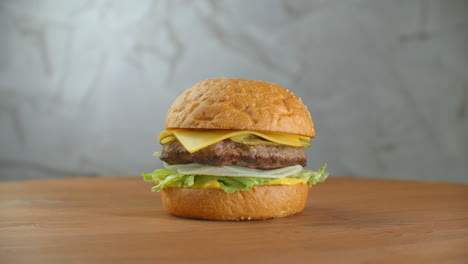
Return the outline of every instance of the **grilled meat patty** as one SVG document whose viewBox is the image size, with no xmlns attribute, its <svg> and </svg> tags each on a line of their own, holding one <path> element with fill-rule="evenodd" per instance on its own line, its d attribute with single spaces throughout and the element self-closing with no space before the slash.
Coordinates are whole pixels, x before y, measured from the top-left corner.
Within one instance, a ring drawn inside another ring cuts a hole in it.
<svg viewBox="0 0 468 264">
<path fill-rule="evenodd" d="M 270 145 L 248 145 L 236 142 L 226 139 L 195 152 L 190 153 L 177 141 L 167 145 L 163 145 L 160 159 L 169 164 L 180 164 L 197 163 L 206 165 L 219 166 L 231 165 L 240 166 L 251 168 L 264 169 L 273 169 L 296 165 L 306 166 L 306 155 L 303 147 L 280 146 Z"/>
</svg>

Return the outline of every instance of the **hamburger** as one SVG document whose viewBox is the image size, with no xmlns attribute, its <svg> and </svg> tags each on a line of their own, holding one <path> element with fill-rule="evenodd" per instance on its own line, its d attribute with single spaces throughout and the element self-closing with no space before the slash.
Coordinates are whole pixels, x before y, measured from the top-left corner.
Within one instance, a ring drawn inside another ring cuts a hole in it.
<svg viewBox="0 0 468 264">
<path fill-rule="evenodd" d="M 173 103 L 169 109 L 166 117 L 165 128 L 158 137 L 163 151 L 155 153 L 164 163 L 165 169 L 158 169 L 151 173 L 143 173 L 144 180 L 156 183 L 152 191 L 160 191 L 163 204 L 172 215 L 183 217 L 216 220 L 245 220 L 279 218 L 294 214 L 304 209 L 310 187 L 319 182 L 323 182 L 329 174 L 325 172 L 326 165 L 317 171 L 305 169 L 307 159 L 304 147 L 310 147 L 310 139 L 315 137 L 314 125 L 309 112 L 299 97 L 279 85 L 258 81 L 239 79 L 218 78 L 202 81 L 184 91 Z"/>
</svg>

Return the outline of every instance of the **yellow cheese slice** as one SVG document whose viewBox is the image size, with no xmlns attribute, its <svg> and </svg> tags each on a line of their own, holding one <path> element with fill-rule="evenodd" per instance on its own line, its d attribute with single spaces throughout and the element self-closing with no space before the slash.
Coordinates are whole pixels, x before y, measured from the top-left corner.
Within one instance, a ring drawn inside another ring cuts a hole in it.
<svg viewBox="0 0 468 264">
<path fill-rule="evenodd" d="M 302 147 L 301 139 L 309 141 L 311 139 L 308 137 L 286 133 L 272 132 L 240 131 L 234 130 L 200 130 L 178 129 L 164 130 L 157 138 L 161 140 L 167 137 L 174 135 L 181 144 L 186 148 L 189 153 L 192 153 L 223 140 L 234 136 L 245 135 L 255 135 L 270 141 L 280 144 L 297 147 Z"/>
<path fill-rule="evenodd" d="M 269 182 L 268 185 L 293 185 L 302 183 L 306 184 L 307 182 L 307 181 L 303 179 L 285 178 L 277 178 L 279 179 L 275 179 Z"/>
<path fill-rule="evenodd" d="M 220 189 L 221 187 L 220 182 L 219 184 L 218 180 L 209 180 L 209 181 L 202 183 L 194 184 L 187 188 L 196 189 Z"/>
</svg>

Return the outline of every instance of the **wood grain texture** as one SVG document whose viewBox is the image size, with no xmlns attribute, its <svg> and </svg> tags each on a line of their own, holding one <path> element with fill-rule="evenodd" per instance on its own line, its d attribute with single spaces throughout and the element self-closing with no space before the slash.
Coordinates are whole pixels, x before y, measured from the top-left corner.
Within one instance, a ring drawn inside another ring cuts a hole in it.
<svg viewBox="0 0 468 264">
<path fill-rule="evenodd" d="M 139 177 L 121 178 L 90 178 L 58 179 L 0 183 L 0 263 L 185 263 L 189 262 L 198 263 L 304 263 L 308 262 L 329 263 L 468 263 L 468 185 L 408 181 L 332 178 L 325 183 L 312 188 L 307 207 L 302 213 L 282 219 L 244 222 L 220 222 L 185 219 L 168 215 L 162 205 L 159 193 L 150 192 L 150 184 L 142 182 Z"/>
</svg>

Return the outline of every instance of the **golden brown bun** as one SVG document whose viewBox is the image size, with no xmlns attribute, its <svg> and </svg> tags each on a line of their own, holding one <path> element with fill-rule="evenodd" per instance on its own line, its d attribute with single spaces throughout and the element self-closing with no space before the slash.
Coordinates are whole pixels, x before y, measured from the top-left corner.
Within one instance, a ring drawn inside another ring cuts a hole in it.
<svg viewBox="0 0 468 264">
<path fill-rule="evenodd" d="M 213 129 L 245 130 L 258 131 L 282 132 L 302 135 L 310 137 L 315 137 L 314 125 L 306 106 L 302 103 L 301 99 L 288 90 L 276 84 L 258 81 L 239 79 L 218 78 L 206 80 L 198 83 L 188 89 L 177 98 L 170 108 L 166 117 L 166 128 Z"/>
<path fill-rule="evenodd" d="M 284 185 L 264 185 L 256 186 L 250 190 L 246 191 L 237 191 L 233 193 L 227 193 L 220 189 L 199 189 L 177 188 L 168 188 L 162 190 L 162 202 L 171 214 L 182 217 L 195 218 L 214 220 L 246 220 L 276 218 L 283 217 L 294 214 L 303 210 L 305 206 L 309 189 L 308 185 L 304 184 L 297 184 L 292 186 Z"/>
</svg>

